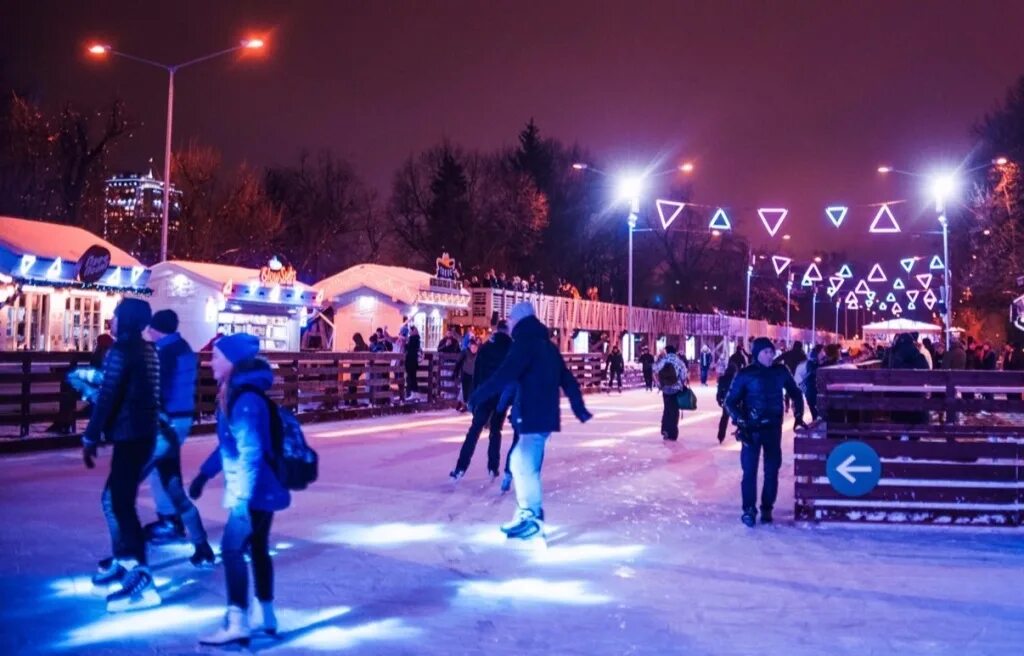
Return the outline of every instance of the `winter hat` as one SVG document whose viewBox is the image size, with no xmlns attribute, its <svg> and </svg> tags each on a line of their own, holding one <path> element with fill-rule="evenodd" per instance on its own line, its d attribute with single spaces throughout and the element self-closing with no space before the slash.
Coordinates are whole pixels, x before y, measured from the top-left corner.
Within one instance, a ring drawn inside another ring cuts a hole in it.
<svg viewBox="0 0 1024 656">
<path fill-rule="evenodd" d="M 232 364 L 236 364 L 254 357 L 259 354 L 259 340 L 254 336 L 244 333 L 237 333 L 222 337 L 215 342 L 214 347 L 222 353 Z"/>
<path fill-rule="evenodd" d="M 535 309 L 531 302 L 524 301 L 513 305 L 509 312 L 508 318 L 511 323 L 516 323 L 527 317 L 535 316 Z"/>
<path fill-rule="evenodd" d="M 152 317 L 151 307 L 147 301 L 133 298 L 126 298 L 113 310 L 118 322 L 118 337 L 129 337 L 140 335 L 143 329 L 148 326 Z"/>
<path fill-rule="evenodd" d="M 754 340 L 751 347 L 752 356 L 752 360 L 757 360 L 760 351 L 767 349 L 774 349 L 774 346 L 769 338 L 765 337 L 759 337 Z"/>
<path fill-rule="evenodd" d="M 152 329 L 164 334 L 171 334 L 176 332 L 178 328 L 179 322 L 178 315 L 172 310 L 166 309 L 155 312 L 149 324 Z"/>
</svg>

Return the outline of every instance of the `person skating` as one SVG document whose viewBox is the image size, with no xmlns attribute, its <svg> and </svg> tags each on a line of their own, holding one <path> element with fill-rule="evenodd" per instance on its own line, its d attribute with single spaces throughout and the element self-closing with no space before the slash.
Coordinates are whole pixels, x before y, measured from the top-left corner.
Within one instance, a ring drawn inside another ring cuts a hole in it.
<svg viewBox="0 0 1024 656">
<path fill-rule="evenodd" d="M 248 567 L 245 558 L 248 551 L 252 566 L 256 595 L 260 609 L 256 630 L 275 635 L 278 626 L 273 606 L 273 565 L 269 551 L 269 535 L 274 514 L 290 506 L 290 494 L 269 464 L 275 456 L 272 443 L 272 422 L 276 420 L 274 408 L 264 395 L 273 383 L 273 373 L 267 361 L 259 357 L 259 339 L 244 332 L 224 337 L 215 344 L 211 365 L 219 389 L 217 399 L 217 428 L 218 446 L 205 461 L 188 491 L 194 499 L 200 496 L 207 481 L 223 470 L 225 480 L 223 505 L 229 511 L 221 546 L 227 588 L 228 606 L 222 627 L 211 635 L 201 638 L 200 643 L 206 645 L 248 644 L 250 639 Z"/>
<path fill-rule="evenodd" d="M 609 390 L 616 383 L 618 390 L 621 394 L 622 388 L 622 379 L 624 372 L 625 366 L 623 354 L 616 344 L 607 357 L 606 364 L 608 372 L 608 380 Z"/>
<path fill-rule="evenodd" d="M 213 565 L 214 558 L 199 512 L 186 495 L 182 482 L 181 463 L 181 449 L 191 430 L 195 408 L 195 390 L 198 366 L 197 356 L 178 332 L 178 315 L 170 310 L 161 310 L 154 313 L 145 335 L 156 346 L 160 369 L 161 428 L 149 469 L 149 479 L 157 510 L 159 520 L 145 528 L 147 536 L 153 542 L 165 542 L 183 538 L 186 527 L 195 549 L 190 561 L 194 566 Z"/>
<path fill-rule="evenodd" d="M 475 339 L 469 342 L 467 349 L 461 352 L 459 357 L 456 362 L 452 374 L 455 381 L 460 385 L 461 395 L 461 400 L 457 409 L 461 412 L 468 410 L 468 401 L 473 391 L 474 383 L 475 365 L 479 346 Z"/>
<path fill-rule="evenodd" d="M 151 309 L 147 302 L 137 299 L 125 299 L 115 309 L 112 327 L 116 339 L 104 358 L 102 380 L 88 424 L 83 435 L 83 459 L 87 468 L 94 468 L 99 441 L 104 437 L 113 444 L 111 467 L 102 495 L 102 506 L 111 536 L 113 558 L 102 560 L 92 580 L 99 587 L 121 584 L 121 589 L 107 596 L 107 611 L 114 612 L 152 607 L 162 603 L 147 564 L 145 536 L 136 509 L 138 489 L 154 451 L 159 425 L 160 399 L 159 362 L 155 346 L 144 339 L 142 333 L 151 320 Z"/>
<path fill-rule="evenodd" d="M 499 398 L 495 397 L 479 405 L 475 410 L 455 467 L 449 475 L 454 480 L 460 479 L 467 471 L 478 441 L 484 427 L 489 425 L 488 455 L 487 466 L 489 475 L 493 478 L 498 476 L 501 453 L 501 432 L 507 413 L 507 406 L 499 410 Z M 480 386 L 497 371 L 510 350 L 512 343 L 507 322 L 500 320 L 489 340 L 477 352 L 474 370 L 474 384 Z"/>
<path fill-rule="evenodd" d="M 542 502 L 541 470 L 546 442 L 551 433 L 560 431 L 560 415 L 559 390 L 564 391 L 577 418 L 584 423 L 593 417 L 585 406 L 578 383 L 566 366 L 560 352 L 550 339 L 549 330 L 537 319 L 532 303 L 524 302 L 513 306 L 509 313 L 509 322 L 512 332 L 513 343 L 501 367 L 471 395 L 470 408 L 474 409 L 500 394 L 510 385 L 516 385 L 512 413 L 512 423 L 519 434 L 519 442 L 511 452 L 510 467 L 515 485 L 517 509 L 514 519 L 501 527 L 508 537 L 522 539 L 543 538 L 544 514 Z"/>
<path fill-rule="evenodd" d="M 738 372 L 747 366 L 747 360 L 742 349 L 738 347 L 729 358 L 724 372 L 718 379 L 717 383 L 716 398 L 718 405 L 722 408 L 722 412 L 718 428 L 717 439 L 720 444 L 724 442 L 730 417 L 729 413 L 725 406 L 725 399 L 732 382 Z"/>
<path fill-rule="evenodd" d="M 743 514 L 742 522 L 751 528 L 755 525 L 757 513 L 757 473 L 762 450 L 764 454 L 764 479 L 761 497 L 761 515 L 763 523 L 771 523 L 773 519 L 773 508 L 777 497 L 778 473 L 782 463 L 781 436 L 784 412 L 783 395 L 792 397 L 796 417 L 803 417 L 803 398 L 789 370 L 782 364 L 774 364 L 775 350 L 770 340 L 764 337 L 755 339 L 752 345 L 752 364 L 741 370 L 733 380 L 725 399 L 725 406 L 739 430 L 738 435 L 742 442 L 741 457 L 743 476 L 741 485 Z M 802 422 L 798 419 L 794 428 L 803 427 Z"/>
<path fill-rule="evenodd" d="M 702 348 L 699 358 L 700 378 L 702 386 L 707 386 L 707 381 L 710 369 L 713 362 L 713 355 L 709 347 L 705 344 Z"/>
<path fill-rule="evenodd" d="M 653 365 L 658 378 L 659 387 L 662 394 L 664 407 L 661 423 L 661 433 L 664 440 L 673 441 L 678 440 L 679 422 L 681 412 L 677 400 L 677 395 L 686 387 L 687 379 L 687 363 L 679 356 L 675 345 L 668 345 L 665 350 L 666 354 Z"/>
<path fill-rule="evenodd" d="M 653 364 L 655 360 L 648 347 L 645 346 L 639 359 L 641 365 L 646 391 L 653 391 Z"/>
</svg>

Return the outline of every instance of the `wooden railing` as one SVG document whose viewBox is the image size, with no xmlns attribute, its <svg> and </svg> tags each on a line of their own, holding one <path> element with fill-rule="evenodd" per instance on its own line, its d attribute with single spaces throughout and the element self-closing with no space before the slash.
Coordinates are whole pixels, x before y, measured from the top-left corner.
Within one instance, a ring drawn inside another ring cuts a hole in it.
<svg viewBox="0 0 1024 656">
<path fill-rule="evenodd" d="M 1024 372 L 963 371 L 851 370 L 825 368 L 818 372 L 819 407 L 823 420 L 804 433 L 797 433 L 794 441 L 796 518 L 819 521 L 848 521 L 1020 526 L 1024 505 Z M 827 459 L 838 444 L 852 439 L 869 445 L 881 459 L 881 481 L 871 492 L 859 497 L 846 497 L 831 486 L 827 477 Z"/>
<path fill-rule="evenodd" d="M 454 404 L 461 390 L 461 383 L 453 378 L 457 355 L 425 353 L 419 367 L 417 377 L 420 394 L 410 400 L 403 353 L 307 353 L 264 353 L 274 370 L 274 383 L 268 395 L 304 421 L 336 419 L 368 411 L 400 407 L 408 409 L 416 405 Z M 0 429 L 6 437 L 27 436 L 31 434 L 71 434 L 83 429 L 89 408 L 64 381 L 68 371 L 76 367 L 89 365 L 90 353 L 23 353 L 0 353 Z M 209 366 L 209 354 L 201 354 L 199 380 L 197 386 L 197 425 L 201 427 L 213 424 L 216 405 L 217 387 Z M 584 389 L 595 390 L 601 385 L 603 356 L 599 354 L 565 354 L 566 364 Z"/>
</svg>

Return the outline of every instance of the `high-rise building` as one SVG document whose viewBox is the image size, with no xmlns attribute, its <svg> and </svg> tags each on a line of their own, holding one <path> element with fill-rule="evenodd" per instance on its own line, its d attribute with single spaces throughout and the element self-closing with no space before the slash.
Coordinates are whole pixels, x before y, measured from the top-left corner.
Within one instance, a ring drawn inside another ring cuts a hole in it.
<svg viewBox="0 0 1024 656">
<path fill-rule="evenodd" d="M 144 175 L 130 173 L 116 175 L 107 180 L 105 188 L 105 204 L 103 237 L 124 249 L 143 262 L 154 262 L 159 259 L 163 195 L 163 181 L 155 178 L 151 169 Z M 168 232 L 169 241 L 173 241 L 179 223 L 182 195 L 172 184 L 170 192 L 170 206 Z"/>
</svg>

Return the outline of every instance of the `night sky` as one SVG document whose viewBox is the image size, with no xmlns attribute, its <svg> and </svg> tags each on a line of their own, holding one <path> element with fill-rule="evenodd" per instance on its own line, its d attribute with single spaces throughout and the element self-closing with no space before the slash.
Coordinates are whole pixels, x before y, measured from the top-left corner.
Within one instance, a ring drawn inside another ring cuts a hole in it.
<svg viewBox="0 0 1024 656">
<path fill-rule="evenodd" d="M 0 78 L 53 107 L 65 100 L 96 104 L 120 95 L 144 126 L 113 161 L 118 168 L 145 169 L 147 158 L 162 159 L 166 79 L 162 72 L 121 59 L 93 62 L 83 54 L 85 44 L 97 37 L 126 52 L 173 63 L 231 45 L 249 32 L 268 36 L 266 55 L 252 61 L 225 59 L 182 72 L 177 87 L 176 144 L 194 138 L 221 149 L 228 161 L 262 165 L 293 162 L 301 149 L 330 148 L 351 160 L 363 178 L 387 195 L 393 172 L 407 156 L 447 138 L 470 148 L 511 145 L 523 124 L 533 116 L 546 135 L 587 146 L 610 170 L 694 160 L 696 201 L 731 206 L 740 231 L 766 238 L 752 207 L 785 206 L 793 211 L 782 231 L 794 234 L 788 248 L 809 252 L 836 236 L 821 212 L 824 205 L 912 198 L 897 214 L 909 231 L 934 221 L 921 214 L 919 183 L 879 177 L 874 169 L 883 162 L 918 171 L 961 161 L 971 150 L 970 126 L 1024 71 L 1024 1 L 770 2 L 438 2 L 208 2 L 51 2 L 16 2 L 0 24 Z M 837 247 L 862 240 L 874 211 L 854 209 Z"/>
</svg>

